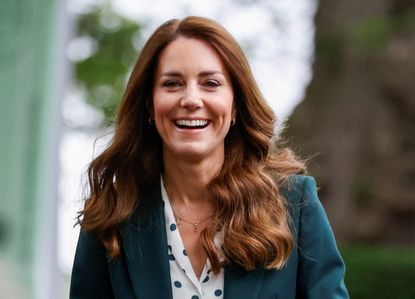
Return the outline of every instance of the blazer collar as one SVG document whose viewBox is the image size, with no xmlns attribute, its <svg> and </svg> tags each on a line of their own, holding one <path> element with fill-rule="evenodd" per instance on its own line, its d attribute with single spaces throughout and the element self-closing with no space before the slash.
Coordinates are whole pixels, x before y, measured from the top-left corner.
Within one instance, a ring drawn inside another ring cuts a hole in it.
<svg viewBox="0 0 415 299">
<path fill-rule="evenodd" d="M 160 188 L 160 181 L 157 181 L 142 197 L 136 210 L 121 232 L 121 238 L 126 259 L 128 269 L 136 298 L 144 299 L 157 298 L 162 298 L 171 299 L 172 295 L 166 233 L 165 228 L 165 220 Z"/>
<path fill-rule="evenodd" d="M 121 231 L 121 239 L 128 269 L 136 298 L 142 299 L 159 298 L 172 299 L 171 281 L 168 254 L 163 202 L 161 198 L 160 180 L 157 180 L 142 197 L 138 207 L 128 222 L 126 223 Z M 263 270 L 259 269 L 249 272 L 235 265 L 225 266 L 224 299 L 229 299 L 250 298 L 254 299 L 258 297 L 263 275 Z"/>
</svg>

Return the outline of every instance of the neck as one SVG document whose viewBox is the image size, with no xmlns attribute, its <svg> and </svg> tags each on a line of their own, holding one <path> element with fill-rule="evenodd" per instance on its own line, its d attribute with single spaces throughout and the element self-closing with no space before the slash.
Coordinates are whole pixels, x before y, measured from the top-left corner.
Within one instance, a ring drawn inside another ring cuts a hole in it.
<svg viewBox="0 0 415 299">
<path fill-rule="evenodd" d="M 219 172 L 223 163 L 223 157 L 218 161 L 217 157 L 212 161 L 208 159 L 204 159 L 199 161 L 195 161 L 181 160 L 176 157 L 170 157 L 169 154 L 163 154 L 164 162 L 164 174 L 163 178 L 165 186 L 171 201 L 181 205 L 187 206 L 196 204 L 199 205 L 205 203 L 207 198 L 206 187 L 209 183 Z"/>
</svg>

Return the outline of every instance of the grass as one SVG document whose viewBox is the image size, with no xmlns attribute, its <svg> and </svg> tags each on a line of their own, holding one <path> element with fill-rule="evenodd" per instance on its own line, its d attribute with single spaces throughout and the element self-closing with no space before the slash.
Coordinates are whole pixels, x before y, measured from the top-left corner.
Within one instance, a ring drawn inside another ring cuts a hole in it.
<svg viewBox="0 0 415 299">
<path fill-rule="evenodd" d="M 363 298 L 368 299 L 372 298 L 381 299 L 415 299 L 415 248 L 402 248 L 384 247 L 364 246 L 359 245 L 355 246 L 346 246 L 340 249 L 346 264 L 346 276 L 345 281 L 352 299 L 359 299 Z"/>
</svg>

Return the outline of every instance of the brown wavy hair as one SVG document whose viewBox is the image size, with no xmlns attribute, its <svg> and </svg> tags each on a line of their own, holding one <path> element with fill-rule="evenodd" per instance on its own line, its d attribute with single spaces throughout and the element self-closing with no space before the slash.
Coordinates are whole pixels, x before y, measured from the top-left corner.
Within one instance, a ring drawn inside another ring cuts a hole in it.
<svg viewBox="0 0 415 299">
<path fill-rule="evenodd" d="M 278 149 L 275 145 L 274 133 L 275 115 L 262 96 L 255 81 L 244 53 L 233 37 L 219 24 L 209 19 L 191 16 L 181 20 L 172 19 L 163 24 L 153 33 L 144 46 L 131 73 L 118 113 L 113 140 L 104 152 L 92 161 L 88 170 L 88 178 L 90 193 L 85 202 L 84 209 L 78 213 L 78 221 L 84 231 L 96 231 L 110 258 L 117 258 L 121 253 L 118 231 L 121 225 L 133 212 L 141 198 L 140 194 L 153 183 L 158 181 L 163 168 L 161 152 L 161 139 L 156 130 L 148 121 L 152 107 L 152 95 L 154 76 L 160 54 L 167 45 L 179 37 L 194 38 L 206 41 L 215 49 L 222 59 L 231 77 L 235 98 L 235 105 L 237 113 L 236 124 L 232 126 L 225 140 L 225 158 L 221 171 L 208 185 L 208 193 L 218 220 L 213 223 L 201 232 L 201 241 L 211 263 L 213 272 L 218 273 L 221 265 L 218 253 L 213 241 L 214 235 L 218 230 L 222 232 L 223 250 L 225 262 L 237 264 L 248 270 L 258 267 L 279 268 L 283 266 L 293 247 L 293 238 L 290 229 L 286 202 L 280 191 L 280 186 L 287 183 L 290 175 L 306 171 L 304 164 L 288 149 Z"/>
</svg>

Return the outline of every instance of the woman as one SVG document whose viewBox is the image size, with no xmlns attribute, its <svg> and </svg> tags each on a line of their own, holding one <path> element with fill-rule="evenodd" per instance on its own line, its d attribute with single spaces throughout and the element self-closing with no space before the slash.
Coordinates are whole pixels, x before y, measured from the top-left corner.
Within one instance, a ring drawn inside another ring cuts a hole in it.
<svg viewBox="0 0 415 299">
<path fill-rule="evenodd" d="M 304 165 L 287 149 L 275 149 L 273 140 L 275 116 L 260 94 L 242 50 L 226 30 L 213 21 L 198 17 L 189 17 L 182 20 L 171 20 L 159 27 L 147 41 L 134 67 L 119 110 L 114 137 L 110 146 L 89 165 L 89 181 L 91 192 L 79 217 L 81 228 L 71 281 L 71 298 L 227 298 L 349 298 L 343 282 L 344 266 L 323 209 L 317 198 L 315 183 L 311 177 L 299 175 L 305 171 Z"/>
</svg>

